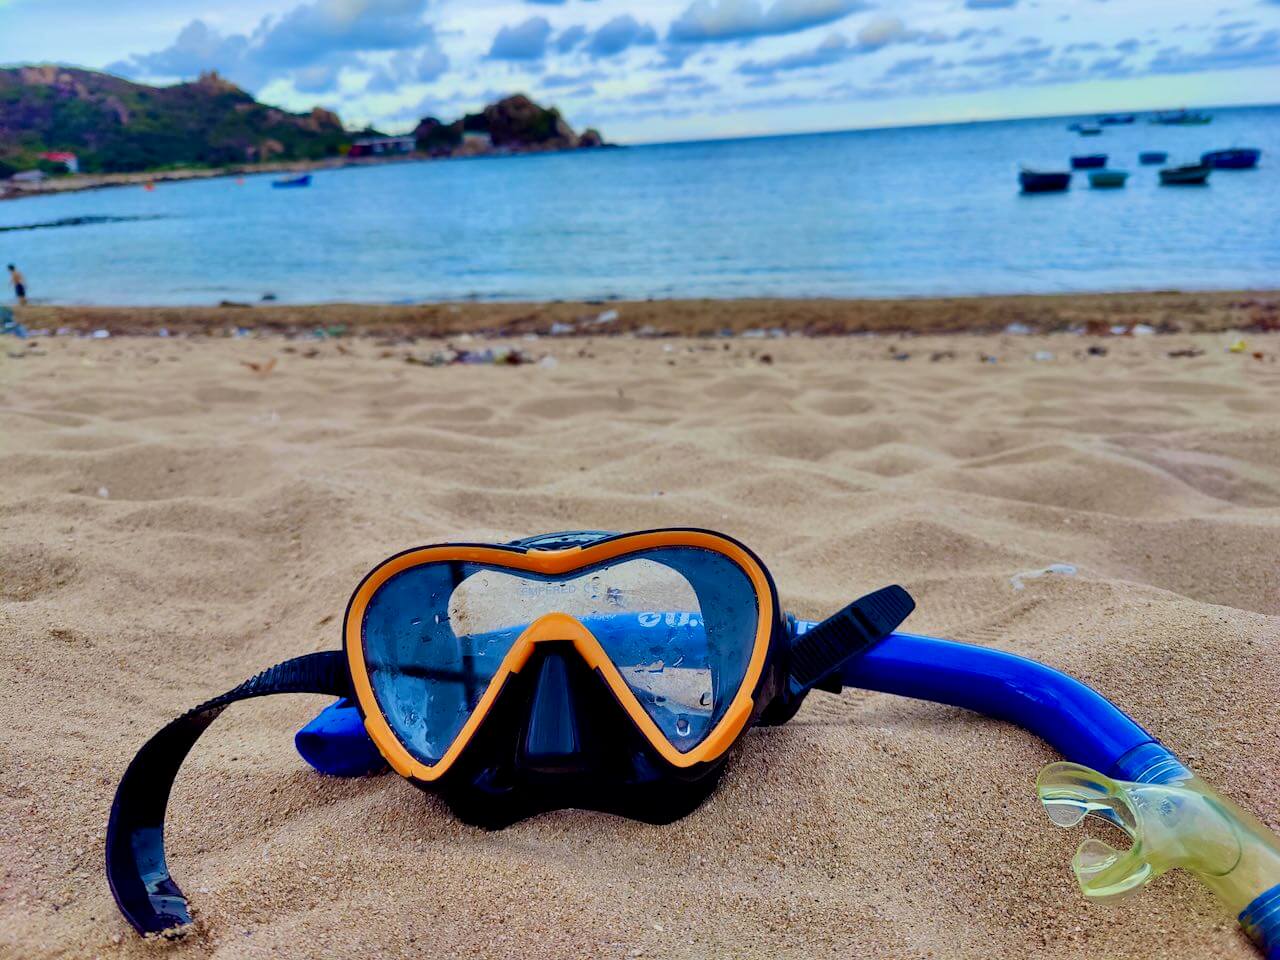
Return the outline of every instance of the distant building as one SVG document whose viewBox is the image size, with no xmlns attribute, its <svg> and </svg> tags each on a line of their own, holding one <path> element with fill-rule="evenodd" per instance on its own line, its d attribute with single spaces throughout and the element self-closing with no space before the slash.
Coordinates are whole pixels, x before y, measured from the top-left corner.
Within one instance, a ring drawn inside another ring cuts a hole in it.
<svg viewBox="0 0 1280 960">
<path fill-rule="evenodd" d="M 54 151 L 50 152 L 41 153 L 39 158 L 54 163 L 59 163 L 63 165 L 68 173 L 74 174 L 79 173 L 79 167 L 78 158 L 75 153 L 69 152 Z"/>
<path fill-rule="evenodd" d="M 350 150 L 348 156 L 353 158 L 373 156 L 382 156 L 412 153 L 416 148 L 416 139 L 412 136 L 365 138 L 355 141 Z"/>
<path fill-rule="evenodd" d="M 463 132 L 463 144 L 469 147 L 487 149 L 492 147 L 492 138 L 490 132 L 470 131 Z"/>
</svg>

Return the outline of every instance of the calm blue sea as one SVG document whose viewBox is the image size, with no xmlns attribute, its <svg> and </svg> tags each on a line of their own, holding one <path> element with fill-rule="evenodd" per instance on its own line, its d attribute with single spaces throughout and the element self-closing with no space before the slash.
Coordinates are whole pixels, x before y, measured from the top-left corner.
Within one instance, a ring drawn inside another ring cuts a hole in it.
<svg viewBox="0 0 1280 960">
<path fill-rule="evenodd" d="M 267 176 L 111 190 L 0 203 L 0 228 L 77 217 L 146 217 L 151 219 L 0 233 L 0 263 L 18 262 L 36 300 L 65 303 L 194 304 L 259 299 L 268 292 L 287 302 L 784 296 L 889 296 L 1151 289 L 1259 288 L 1280 286 L 1280 108 L 1216 110 L 1214 123 L 1204 127 L 1112 126 L 1099 137 L 1083 139 L 1066 130 L 1068 118 L 637 147 L 614 151 L 426 163 L 320 172 L 309 190 L 273 190 Z M 1104 152 L 1134 175 L 1125 191 L 1091 191 L 1082 172 L 1066 195 L 1020 196 L 1015 179 L 1019 163 L 1062 168 L 1072 153 Z M 1165 149 L 1176 159 L 1195 160 L 1203 150 L 1239 145 L 1263 147 L 1262 167 L 1250 172 L 1215 171 L 1208 188 L 1161 188 L 1154 169 L 1137 166 L 1139 149 Z"/>
</svg>

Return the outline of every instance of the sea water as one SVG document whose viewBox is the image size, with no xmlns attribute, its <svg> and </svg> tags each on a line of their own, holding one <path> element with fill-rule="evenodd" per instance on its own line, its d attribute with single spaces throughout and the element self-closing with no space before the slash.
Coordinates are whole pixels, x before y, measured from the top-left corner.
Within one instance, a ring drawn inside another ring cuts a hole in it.
<svg viewBox="0 0 1280 960">
<path fill-rule="evenodd" d="M 1099 137 L 1079 138 L 1062 118 L 630 147 L 626 149 L 404 164 L 319 171 L 308 189 L 273 189 L 266 175 L 112 189 L 0 203 L 0 263 L 18 262 L 37 302 L 121 304 L 209 304 L 224 300 L 256 302 L 269 294 L 284 302 L 666 298 L 918 296 L 1160 289 L 1273 288 L 1280 285 L 1280 107 L 1218 110 L 1208 126 L 1112 126 Z M 1206 188 L 1158 186 L 1157 168 L 1137 165 L 1139 150 L 1168 150 L 1171 162 L 1196 160 L 1202 151 L 1240 145 L 1265 150 L 1259 170 L 1215 172 Z M 1064 170 L 1072 153 L 1109 153 L 1110 165 L 1133 173 L 1125 190 L 1090 190 L 1086 171 L 1077 172 L 1066 194 L 1023 196 L 1016 185 L 1019 164 Z M 72 225 L 10 230 L 62 221 Z"/>
</svg>

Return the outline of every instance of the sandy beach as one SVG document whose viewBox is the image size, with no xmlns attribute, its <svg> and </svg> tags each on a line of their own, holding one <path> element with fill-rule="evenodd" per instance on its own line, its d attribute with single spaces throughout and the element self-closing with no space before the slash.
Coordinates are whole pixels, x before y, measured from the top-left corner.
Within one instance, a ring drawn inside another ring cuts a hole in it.
<svg viewBox="0 0 1280 960">
<path fill-rule="evenodd" d="M 335 646 L 349 593 L 372 564 L 408 546 L 450 539 L 501 539 L 562 528 L 713 527 L 746 541 L 769 563 L 787 609 L 819 618 L 873 587 L 900 581 L 918 598 L 909 628 L 1037 657 L 1098 687 L 1237 802 L 1280 829 L 1280 567 L 1280 333 L 1248 333 L 1248 350 L 1230 354 L 1231 330 L 1273 322 L 1276 299 L 1257 294 L 1148 295 L 1140 308 L 1120 298 L 1004 298 L 972 325 L 961 301 L 840 308 L 870 318 L 862 329 L 917 328 L 915 337 L 512 337 L 532 364 L 422 366 L 444 344 L 400 337 L 443 330 L 397 315 L 367 336 L 302 340 L 225 331 L 352 323 L 350 310 L 264 322 L 265 307 L 191 315 L 33 307 L 19 315 L 26 325 L 116 330 L 109 340 L 64 336 L 0 342 L 0 633 L 6 680 L 0 702 L 1 957 L 16 958 L 253 957 L 519 957 L 1250 958 L 1256 955 L 1210 893 L 1176 873 L 1119 906 L 1086 904 L 1068 868 L 1083 832 L 1054 828 L 1034 799 L 1035 774 L 1057 755 L 1027 733 L 959 710 L 868 693 L 814 694 L 792 724 L 747 734 L 712 800 L 685 820 L 662 828 L 581 812 L 551 813 L 492 834 L 458 824 L 439 801 L 391 775 L 340 781 L 315 775 L 293 751 L 292 735 L 325 701 L 285 696 L 233 707 L 202 740 L 183 769 L 169 811 L 169 863 L 197 913 L 197 930 L 167 948 L 141 942 L 114 909 L 101 867 L 111 793 L 136 748 L 166 721 L 278 660 Z M 831 318 L 819 302 L 726 315 L 721 308 L 565 304 L 519 313 L 519 305 L 434 307 L 453 332 L 499 328 L 515 334 L 617 308 L 619 329 L 818 329 Z M 960 326 L 1084 326 L 1091 322 L 1177 326 L 1181 334 L 1118 337 L 937 334 Z M 1060 562 L 1078 571 L 1012 585 L 1014 575 Z M 122 336 L 165 327 L 197 337 Z"/>
</svg>

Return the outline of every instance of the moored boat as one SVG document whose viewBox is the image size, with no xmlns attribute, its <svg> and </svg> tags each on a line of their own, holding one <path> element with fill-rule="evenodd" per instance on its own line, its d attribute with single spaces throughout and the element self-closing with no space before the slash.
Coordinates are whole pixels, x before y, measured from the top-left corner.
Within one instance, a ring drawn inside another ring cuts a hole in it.
<svg viewBox="0 0 1280 960">
<path fill-rule="evenodd" d="M 1160 180 L 1162 185 L 1206 185 L 1212 168 L 1204 164 L 1197 163 L 1165 168 L 1159 171 Z"/>
<path fill-rule="evenodd" d="M 1109 114 L 1098 117 L 1098 123 L 1102 125 L 1124 125 L 1133 124 L 1137 117 L 1133 114 Z"/>
<path fill-rule="evenodd" d="M 1201 155 L 1201 163 L 1215 169 L 1250 169 L 1256 167 L 1260 158 L 1261 150 L 1254 148 L 1234 148 L 1207 152 Z"/>
<path fill-rule="evenodd" d="M 1195 111 L 1184 110 L 1158 112 L 1151 119 L 1152 123 L 1162 125 L 1203 125 L 1212 122 L 1212 116 L 1206 113 Z"/>
<path fill-rule="evenodd" d="M 1023 168 L 1019 174 L 1019 181 L 1023 193 L 1039 193 L 1060 192 L 1068 190 L 1072 176 L 1071 172 L 1061 171 L 1039 171 Z"/>
<path fill-rule="evenodd" d="M 1123 188 L 1129 175 L 1128 171 L 1112 169 L 1103 169 L 1091 172 L 1089 178 L 1091 187 L 1098 189 L 1110 189 Z"/>
<path fill-rule="evenodd" d="M 1104 168 L 1107 162 L 1108 154 L 1092 154 L 1090 155 L 1076 155 L 1071 157 L 1071 165 L 1072 169 L 1095 169 Z"/>
<path fill-rule="evenodd" d="M 1139 155 L 1140 163 L 1144 165 L 1154 165 L 1167 163 L 1168 157 L 1168 153 L 1165 151 L 1142 151 Z"/>
<path fill-rule="evenodd" d="M 274 180 L 271 185 L 275 188 L 289 188 L 306 187 L 310 186 L 312 178 L 311 174 L 302 174 L 302 175 Z"/>
</svg>

